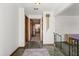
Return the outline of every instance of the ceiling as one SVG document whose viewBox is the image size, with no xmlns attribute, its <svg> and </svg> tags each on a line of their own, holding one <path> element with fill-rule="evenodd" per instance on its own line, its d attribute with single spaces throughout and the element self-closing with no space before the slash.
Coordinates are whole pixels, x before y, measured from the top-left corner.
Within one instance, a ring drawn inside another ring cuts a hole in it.
<svg viewBox="0 0 79 59">
<path fill-rule="evenodd" d="M 38 5 L 34 3 L 19 3 L 18 5 L 21 7 L 25 8 L 25 12 L 27 16 L 28 14 L 33 15 L 42 15 L 44 11 L 52 11 L 53 13 L 57 13 L 64 9 L 65 6 L 66 8 L 66 6 L 71 4 L 69 3 L 41 3 Z M 34 10 L 35 8 L 36 10 Z M 37 10 L 37 9 L 38 9 L 39 10 Z"/>
<path fill-rule="evenodd" d="M 79 16 L 79 3 L 73 3 L 73 4 L 58 15 L 62 16 Z"/>
</svg>

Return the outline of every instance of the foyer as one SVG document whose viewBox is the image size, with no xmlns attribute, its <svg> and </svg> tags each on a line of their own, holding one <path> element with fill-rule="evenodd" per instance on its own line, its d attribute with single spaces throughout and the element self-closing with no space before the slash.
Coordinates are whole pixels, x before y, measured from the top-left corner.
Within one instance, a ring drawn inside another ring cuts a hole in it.
<svg viewBox="0 0 79 59">
<path fill-rule="evenodd" d="M 79 3 L 0 3 L 0 56 L 79 56 Z"/>
</svg>

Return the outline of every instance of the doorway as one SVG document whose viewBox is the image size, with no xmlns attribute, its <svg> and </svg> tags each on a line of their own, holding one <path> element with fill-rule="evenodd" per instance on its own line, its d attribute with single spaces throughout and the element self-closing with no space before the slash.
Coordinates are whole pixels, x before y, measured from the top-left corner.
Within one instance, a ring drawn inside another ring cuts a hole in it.
<svg viewBox="0 0 79 59">
<path fill-rule="evenodd" d="M 41 28 L 40 19 L 30 19 L 30 39 L 29 48 L 41 48 L 42 46 L 42 41 L 40 37 L 42 36 L 40 36 L 41 34 Z"/>
<path fill-rule="evenodd" d="M 40 39 L 40 20 L 38 19 L 33 19 L 29 20 L 31 21 L 31 27 L 30 25 L 31 29 L 30 27 L 31 31 L 31 41 L 39 41 Z"/>
</svg>

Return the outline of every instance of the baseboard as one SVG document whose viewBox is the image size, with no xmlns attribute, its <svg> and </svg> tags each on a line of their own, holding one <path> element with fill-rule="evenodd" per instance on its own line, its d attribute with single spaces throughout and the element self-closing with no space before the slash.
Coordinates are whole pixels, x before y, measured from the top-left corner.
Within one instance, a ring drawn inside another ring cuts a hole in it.
<svg viewBox="0 0 79 59">
<path fill-rule="evenodd" d="M 54 46 L 54 44 L 43 44 L 43 46 Z"/>
<path fill-rule="evenodd" d="M 9 56 L 13 56 L 16 52 L 17 51 L 22 48 L 26 48 L 24 47 L 19 47 Z"/>
<path fill-rule="evenodd" d="M 18 48 L 9 56 L 13 56 L 15 52 L 19 50 L 19 46 Z"/>
</svg>

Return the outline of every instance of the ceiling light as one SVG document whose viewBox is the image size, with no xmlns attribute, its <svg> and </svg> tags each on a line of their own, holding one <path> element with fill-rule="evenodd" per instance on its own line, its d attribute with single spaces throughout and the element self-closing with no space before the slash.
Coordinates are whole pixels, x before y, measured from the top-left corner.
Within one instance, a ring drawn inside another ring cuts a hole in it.
<svg viewBox="0 0 79 59">
<path fill-rule="evenodd" d="M 40 3 L 35 3 L 35 5 L 40 5 Z"/>
<path fill-rule="evenodd" d="M 38 10 L 38 8 L 34 8 L 34 10 Z"/>
</svg>

